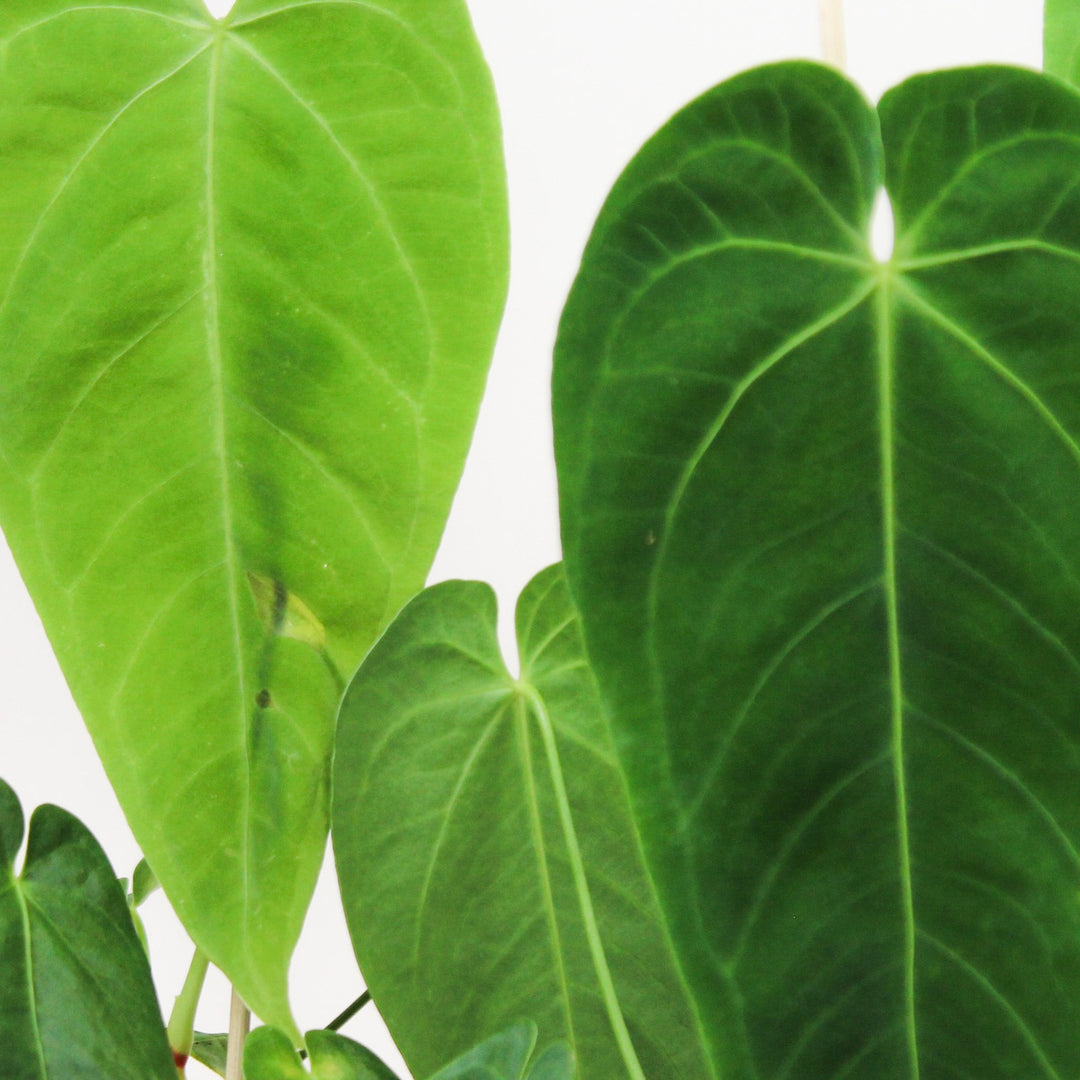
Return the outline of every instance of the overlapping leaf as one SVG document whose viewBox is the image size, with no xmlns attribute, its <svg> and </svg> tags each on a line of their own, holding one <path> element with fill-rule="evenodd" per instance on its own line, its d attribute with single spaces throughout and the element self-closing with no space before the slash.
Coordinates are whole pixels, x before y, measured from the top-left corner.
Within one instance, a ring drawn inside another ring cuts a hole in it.
<svg viewBox="0 0 1080 1080">
<path fill-rule="evenodd" d="M 1075 0 L 1044 0 L 1044 66 L 1046 71 L 1074 84 L 1080 81 L 1080 4 Z"/>
<path fill-rule="evenodd" d="M 582 1080 L 642 1079 L 699 1080 L 707 1075 L 699 1033 L 658 918 L 606 726 L 559 566 L 532 580 L 516 610 L 522 674 L 515 680 L 506 669 L 496 639 L 494 594 L 481 583 L 448 582 L 426 590 L 406 607 L 366 658 L 342 704 L 334 769 L 334 846 L 343 900 L 360 966 L 379 1008 L 414 1074 L 422 1077 L 481 1037 L 497 1032 L 523 1015 L 537 1021 L 541 1043 L 564 1039 L 572 1048 Z"/>
<path fill-rule="evenodd" d="M 252 1033 L 245 1048 L 244 1069 L 246 1080 L 303 1080 L 310 1075 L 315 1080 L 397 1080 L 390 1069 L 368 1049 L 332 1031 L 311 1031 L 307 1036 L 312 1068 L 310 1074 L 304 1068 L 288 1036 L 276 1029 L 263 1027 Z M 553 1044 L 533 1058 L 537 1035 L 536 1025 L 522 1021 L 489 1038 L 437 1072 L 430 1080 L 575 1080 L 573 1060 L 564 1044 Z"/>
<path fill-rule="evenodd" d="M 727 1080 L 1067 1077 L 1080 1071 L 1080 256 L 1080 100 L 1060 83 L 1029 72 L 990 67 L 918 77 L 885 96 L 878 114 L 834 71 L 793 63 L 756 70 L 725 83 L 681 112 L 645 147 L 615 187 L 599 219 L 559 329 L 554 400 L 566 563 L 593 665 L 611 713 L 640 829 L 678 954 L 710 1036 L 713 1062 Z M 898 234 L 892 261 L 879 266 L 868 251 L 868 223 L 883 163 Z"/>
<path fill-rule="evenodd" d="M 221 24 L 195 0 L 95 4 L 66 0 L 4 0 L 0 13 L 0 520 L 139 842 L 190 932 L 259 1014 L 289 1028 L 284 975 L 325 844 L 327 761 L 340 682 L 390 615 L 423 581 L 462 465 L 505 292 L 505 207 L 497 122 L 491 87 L 461 0 L 393 0 L 377 5 L 338 0 L 240 0 Z"/>
<path fill-rule="evenodd" d="M 0 1076 L 12 1080 L 176 1080 L 176 1071 L 157 1003 L 147 959 L 130 918 L 124 893 L 98 844 L 81 823 L 55 806 L 40 807 L 32 817 L 24 866 L 17 877 L 12 866 L 23 838 L 23 815 L 15 794 L 0 780 L 0 973 Z"/>
</svg>

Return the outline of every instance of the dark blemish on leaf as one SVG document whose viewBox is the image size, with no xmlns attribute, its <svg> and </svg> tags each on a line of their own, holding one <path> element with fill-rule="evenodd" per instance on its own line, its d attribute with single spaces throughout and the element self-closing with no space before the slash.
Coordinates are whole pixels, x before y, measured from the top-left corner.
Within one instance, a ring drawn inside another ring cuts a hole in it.
<svg viewBox="0 0 1080 1080">
<path fill-rule="evenodd" d="M 271 696 L 269 691 L 265 688 L 260 690 L 256 698 L 256 705 L 261 709 L 268 708 L 271 704 Z"/>
</svg>

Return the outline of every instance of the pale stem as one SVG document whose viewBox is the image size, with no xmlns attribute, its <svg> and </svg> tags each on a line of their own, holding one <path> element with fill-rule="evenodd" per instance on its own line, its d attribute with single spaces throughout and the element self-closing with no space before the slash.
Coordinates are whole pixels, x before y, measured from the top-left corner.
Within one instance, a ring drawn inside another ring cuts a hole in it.
<svg viewBox="0 0 1080 1080">
<path fill-rule="evenodd" d="M 190 1055 L 193 1041 L 195 1013 L 208 969 L 209 960 L 200 950 L 196 949 L 181 992 L 175 1000 L 167 1031 L 171 1049 L 185 1058 Z"/>
<path fill-rule="evenodd" d="M 233 987 L 231 999 L 225 1080 L 242 1080 L 242 1065 L 244 1044 L 250 1028 L 250 1012 Z"/>
<path fill-rule="evenodd" d="M 819 0 L 823 57 L 825 62 L 841 70 L 845 69 L 846 59 L 843 6 L 843 0 Z"/>
</svg>

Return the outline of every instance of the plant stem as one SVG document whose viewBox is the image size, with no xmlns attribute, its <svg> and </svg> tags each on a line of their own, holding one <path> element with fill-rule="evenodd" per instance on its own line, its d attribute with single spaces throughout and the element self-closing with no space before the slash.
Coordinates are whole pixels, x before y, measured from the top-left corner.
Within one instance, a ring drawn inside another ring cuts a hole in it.
<svg viewBox="0 0 1080 1080">
<path fill-rule="evenodd" d="M 194 1025 L 195 1013 L 202 990 L 210 960 L 200 950 L 196 948 L 180 994 L 176 998 L 168 1024 L 167 1031 L 170 1046 L 179 1063 L 180 1058 L 187 1059 L 190 1055 L 194 1037 Z"/>
<path fill-rule="evenodd" d="M 365 990 L 357 999 L 348 1006 L 337 1016 L 326 1025 L 326 1030 L 337 1031 L 366 1005 L 371 1001 L 371 996 L 370 991 Z"/>
<path fill-rule="evenodd" d="M 250 1012 L 233 987 L 231 999 L 225 1080 L 242 1080 L 242 1065 L 244 1044 L 250 1028 Z"/>
<path fill-rule="evenodd" d="M 841 70 L 845 69 L 846 59 L 843 8 L 843 0 L 819 0 L 823 57 L 825 62 Z"/>
</svg>

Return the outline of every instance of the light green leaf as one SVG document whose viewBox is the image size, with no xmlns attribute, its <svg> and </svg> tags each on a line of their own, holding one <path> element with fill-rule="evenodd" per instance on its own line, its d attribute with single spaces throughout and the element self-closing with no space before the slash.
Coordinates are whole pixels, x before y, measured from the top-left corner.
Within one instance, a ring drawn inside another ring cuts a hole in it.
<svg viewBox="0 0 1080 1080">
<path fill-rule="evenodd" d="M 177 1080 L 145 954 L 131 922 L 124 893 L 99 845 L 80 822 L 55 806 L 41 806 L 32 817 L 24 866 L 16 878 L 12 865 L 23 837 L 23 815 L 12 789 L 0 780 L 0 1076 L 12 1080 Z"/>
<path fill-rule="evenodd" d="M 343 701 L 335 759 L 334 847 L 345 910 L 364 979 L 414 1075 L 422 1075 L 524 1015 L 537 1021 L 542 1043 L 563 1039 L 571 1046 L 583 1080 L 633 1078 L 696 1080 L 706 1075 L 697 1027 L 662 931 L 626 801 L 626 795 L 559 566 L 537 575 L 523 593 L 516 611 L 522 675 L 515 681 L 499 655 L 494 593 L 482 583 L 448 582 L 424 591 L 404 609 L 363 663 Z"/>
<path fill-rule="evenodd" d="M 1044 0 L 1044 66 L 1046 71 L 1075 84 L 1080 81 L 1080 4 L 1075 0 Z"/>
<path fill-rule="evenodd" d="M 390 615 L 423 583 L 461 470 L 503 301 L 506 279 L 505 195 L 495 100 L 462 0 L 240 0 L 220 24 L 195 0 L 94 4 L 62 0 L 4 0 L 0 15 L 0 520 L 136 836 L 189 932 L 261 1017 L 291 1030 L 285 973 L 323 854 L 327 821 L 326 769 L 340 684 Z"/>
<path fill-rule="evenodd" d="M 261 1027 L 252 1032 L 244 1048 L 244 1080 L 306 1080 L 309 1076 L 315 1080 L 399 1080 L 396 1076 L 378 1057 L 365 1047 L 332 1031 L 318 1030 L 307 1033 L 306 1040 L 311 1062 L 311 1074 L 305 1070 L 289 1036 L 275 1028 Z"/>
<path fill-rule="evenodd" d="M 1059 83 L 1030 72 L 988 67 L 914 78 L 883 98 L 879 117 L 842 76 L 814 65 L 790 64 L 752 71 L 715 88 L 675 117 L 635 158 L 602 210 L 561 323 L 553 398 L 567 569 L 672 937 L 725 1080 L 974 1078 L 1060 1080 L 1080 1073 L 1080 336 L 1080 99 Z M 892 262 L 878 266 L 868 250 L 868 223 L 884 160 L 898 237 Z"/>
</svg>

